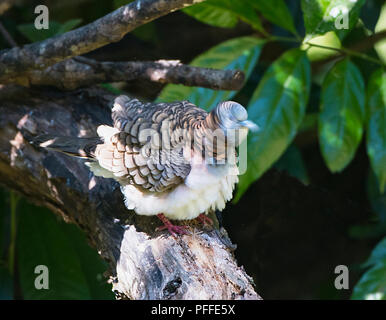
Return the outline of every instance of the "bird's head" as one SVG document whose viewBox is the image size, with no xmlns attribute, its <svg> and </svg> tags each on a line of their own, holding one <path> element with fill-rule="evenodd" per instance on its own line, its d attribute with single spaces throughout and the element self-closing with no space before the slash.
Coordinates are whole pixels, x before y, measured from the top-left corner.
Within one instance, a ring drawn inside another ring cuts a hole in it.
<svg viewBox="0 0 386 320">
<path fill-rule="evenodd" d="M 226 101 L 218 104 L 212 112 L 215 118 L 217 123 L 222 130 L 224 131 L 228 138 L 230 136 L 228 135 L 236 133 L 239 137 L 238 145 L 243 139 L 244 140 L 249 130 L 256 132 L 259 128 L 255 123 L 248 119 L 248 114 L 246 109 L 240 104 L 236 102 L 232 101 Z"/>
</svg>

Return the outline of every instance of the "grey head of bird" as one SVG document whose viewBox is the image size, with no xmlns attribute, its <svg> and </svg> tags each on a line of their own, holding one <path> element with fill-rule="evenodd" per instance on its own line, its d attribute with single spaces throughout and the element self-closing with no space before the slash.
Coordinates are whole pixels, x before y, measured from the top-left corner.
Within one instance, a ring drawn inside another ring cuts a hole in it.
<svg viewBox="0 0 386 320">
<path fill-rule="evenodd" d="M 232 101 L 226 101 L 218 104 L 215 108 L 211 113 L 214 120 L 217 124 L 224 132 L 230 142 L 234 140 L 233 142 L 237 145 L 241 143 L 246 137 L 249 129 L 254 132 L 259 131 L 259 127 L 252 121 L 248 119 L 248 114 L 246 109 L 240 104 L 236 102 Z"/>
</svg>

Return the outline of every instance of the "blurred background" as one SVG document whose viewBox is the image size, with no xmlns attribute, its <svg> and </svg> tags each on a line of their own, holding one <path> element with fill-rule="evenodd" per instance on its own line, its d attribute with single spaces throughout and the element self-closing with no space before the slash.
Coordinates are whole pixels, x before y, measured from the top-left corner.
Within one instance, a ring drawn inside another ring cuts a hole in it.
<svg viewBox="0 0 386 320">
<path fill-rule="evenodd" d="M 221 222 L 237 246 L 236 257 L 256 283 L 256 291 L 265 299 L 386 299 L 386 78 L 385 71 L 386 53 L 385 40 L 374 43 L 373 35 L 386 30 L 386 5 L 381 0 L 353 1 L 320 1 L 209 0 L 201 4 L 173 13 L 142 26 L 127 35 L 120 41 L 89 53 L 87 57 L 102 61 L 120 61 L 172 59 L 202 67 L 243 70 L 248 78 L 241 91 L 218 91 L 141 81 L 102 84 L 104 88 L 116 94 L 128 94 L 146 101 L 188 100 L 208 110 L 223 100 L 232 99 L 248 107 L 250 115 L 262 130 L 248 139 L 248 170 L 241 178 L 233 200 L 222 213 Z M 16 192 L 2 188 L 0 192 L 0 299 L 114 299 L 113 294 L 104 274 L 108 267 L 89 245 L 85 236 L 76 226 L 67 224 L 46 209 L 34 206 Z M 130 2 L 122 0 L 106 1 L 89 0 L 65 1 L 27 1 L 19 0 L 0 16 L 0 23 L 10 37 L 0 36 L 0 49 L 10 48 L 12 41 L 20 45 L 43 40 L 89 23 Z M 50 290 L 36 290 L 33 285 L 36 274 L 30 271 L 37 265 L 48 265 L 50 272 Z M 36 17 L 34 9 L 39 3 L 49 7 L 50 29 L 37 31 L 33 24 Z M 341 5 L 348 8 L 349 29 L 338 29 L 328 14 L 334 8 Z M 334 271 L 337 265 L 346 265 L 349 270 L 349 289 L 337 290 L 334 284 L 337 275 Z"/>
</svg>

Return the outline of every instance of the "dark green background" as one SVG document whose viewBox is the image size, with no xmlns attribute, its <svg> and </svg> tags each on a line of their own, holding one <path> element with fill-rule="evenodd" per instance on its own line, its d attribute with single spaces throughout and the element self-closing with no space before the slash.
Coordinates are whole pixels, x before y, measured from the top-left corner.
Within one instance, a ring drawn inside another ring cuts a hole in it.
<svg viewBox="0 0 386 320">
<path fill-rule="evenodd" d="M 246 85 L 239 92 L 156 84 L 138 81 L 102 85 L 117 94 L 128 93 L 145 100 L 171 101 L 178 99 L 188 100 L 209 110 L 222 100 L 233 99 L 247 106 L 250 118 L 262 129 L 248 138 L 248 171 L 241 177 L 231 209 L 232 213 L 248 208 L 258 208 L 256 193 L 264 194 L 262 183 L 277 189 L 282 203 L 288 204 L 295 199 L 302 204 L 301 192 L 283 200 L 284 180 L 275 180 L 274 171 L 285 172 L 302 183 L 299 187 L 311 192 L 310 196 L 323 197 L 324 190 L 335 197 L 330 206 L 337 208 L 348 208 L 343 203 L 353 202 L 357 208 L 363 208 L 363 215 L 358 223 L 341 217 L 351 214 L 343 209 L 329 217 L 320 204 L 308 217 L 292 211 L 288 226 L 299 238 L 299 243 L 287 247 L 285 253 L 278 255 L 272 248 L 284 248 L 286 244 L 273 247 L 259 256 L 277 257 L 275 267 L 281 256 L 288 256 L 294 269 L 299 269 L 301 236 L 305 230 L 317 238 L 325 231 L 320 219 L 336 225 L 349 250 L 357 246 L 361 261 L 353 254 L 347 258 L 354 273 L 355 287 L 344 293 L 336 291 L 332 286 L 334 274 L 323 265 L 336 263 L 332 256 L 320 254 L 321 259 L 310 269 L 305 266 L 302 274 L 279 272 L 278 285 L 262 259 L 258 271 L 251 262 L 250 270 L 247 250 L 241 244 L 236 252 L 237 257 L 255 277 L 258 291 L 263 297 L 353 299 L 386 298 L 386 86 L 386 50 L 370 48 L 361 56 L 352 51 L 338 59 L 330 58 L 338 52 L 319 46 L 350 48 L 354 45 L 366 41 L 386 17 L 384 1 L 371 0 L 352 2 L 348 0 L 314 1 L 210 0 L 159 19 L 135 30 L 118 43 L 97 50 L 88 57 L 107 61 L 175 59 L 201 67 L 243 70 L 247 77 Z M 111 287 L 102 276 L 107 267 L 76 226 L 66 224 L 48 210 L 34 206 L 10 191 L 0 190 L 0 299 L 112 299 Z M 74 2 L 54 1 L 22 1 L 0 17 L 0 21 L 19 45 L 42 40 L 91 22 L 130 1 L 108 1 L 87 0 Z M 45 3 L 50 9 L 50 30 L 37 31 L 33 26 L 34 6 Z M 328 14 L 334 6 L 343 5 L 350 9 L 348 30 L 336 30 L 333 20 Z M 43 264 L 50 269 L 50 290 L 36 290 L 33 285 L 35 277 L 34 267 Z M 265 224 L 277 240 L 279 222 L 273 215 L 258 224 Z M 243 241 L 235 226 L 237 222 L 225 217 L 225 225 L 235 240 Z M 309 282 L 307 295 L 294 286 L 286 286 L 285 281 L 302 282 L 306 277 Z M 326 235 L 322 241 L 338 250 L 341 243 Z M 305 251 L 317 256 L 320 248 L 310 240 Z M 0 50 L 10 47 L 4 38 L 0 38 Z M 303 42 L 311 39 L 316 44 L 307 50 Z M 262 242 L 248 243 L 257 248 L 262 247 Z M 268 211 L 276 212 L 272 204 Z M 267 285 L 262 279 L 271 279 Z"/>
</svg>

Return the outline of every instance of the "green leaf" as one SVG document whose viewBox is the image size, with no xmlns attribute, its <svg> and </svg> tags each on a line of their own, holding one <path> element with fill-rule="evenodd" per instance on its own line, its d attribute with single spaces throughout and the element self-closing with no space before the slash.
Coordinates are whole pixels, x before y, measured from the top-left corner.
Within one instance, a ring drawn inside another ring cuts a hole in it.
<svg viewBox="0 0 386 320">
<path fill-rule="evenodd" d="M 301 4 L 307 36 L 306 41 L 313 36 L 323 34 L 329 31 L 336 31 L 343 36 L 354 26 L 359 16 L 360 10 L 366 0 L 302 0 Z"/>
<path fill-rule="evenodd" d="M 119 8 L 130 3 L 134 1 L 135 0 L 115 0 L 113 1 L 114 9 L 115 9 Z"/>
<path fill-rule="evenodd" d="M 379 33 L 386 30 L 386 3 L 384 3 L 381 9 L 381 12 L 377 23 L 375 27 L 375 33 Z M 386 39 L 382 39 L 384 40 L 378 41 L 375 45 L 374 43 L 374 48 L 377 53 L 379 57 L 383 62 L 385 65 L 386 63 Z"/>
<path fill-rule="evenodd" d="M 246 174 L 240 176 L 240 180 L 235 200 L 236 202 L 246 190 L 250 184 L 260 177 L 284 152 L 295 136 L 304 116 L 310 89 L 310 65 L 305 52 L 298 49 L 293 49 L 286 52 L 277 60 L 271 65 L 264 75 L 253 95 L 249 104 L 248 111 L 250 119 L 259 125 L 260 129 L 257 133 L 248 133 L 247 170 Z"/>
<path fill-rule="evenodd" d="M 100 84 L 101 87 L 107 90 L 116 95 L 120 95 L 123 94 L 123 90 L 120 89 L 116 87 L 112 84 L 108 83 L 104 83 Z"/>
<path fill-rule="evenodd" d="M 364 267 L 368 267 L 376 264 L 383 260 L 385 260 L 386 262 L 386 237 L 384 237 L 381 241 L 381 242 L 377 244 L 375 248 L 373 250 L 368 260 L 367 260 L 363 266 Z"/>
<path fill-rule="evenodd" d="M 336 51 L 319 47 L 317 46 L 322 46 L 339 49 L 341 48 L 341 43 L 338 37 L 335 32 L 331 31 L 321 36 L 316 36 L 309 40 L 306 45 L 304 42 L 302 45 L 302 49 L 307 50 L 307 56 L 311 62 L 326 59 L 331 56 L 336 55 Z M 316 46 L 312 46 L 313 43 Z"/>
<path fill-rule="evenodd" d="M 304 118 L 299 128 L 299 132 L 302 132 L 310 130 L 315 130 L 313 129 L 317 127 L 318 115 L 318 113 L 314 113 L 307 113 Z"/>
<path fill-rule="evenodd" d="M 19 273 L 20 284 L 23 296 L 26 299 L 90 299 L 91 295 L 87 282 L 77 255 L 74 249 L 61 228 L 55 216 L 47 210 L 23 203 L 19 213 L 19 224 L 17 246 Z M 49 289 L 36 289 L 34 283 L 38 274 L 33 273 L 37 265 L 44 265 L 48 267 L 49 273 Z"/>
<path fill-rule="evenodd" d="M 357 284 L 354 288 L 353 293 L 351 299 L 356 300 L 386 300 L 386 259 L 385 259 L 378 263 L 366 272 L 361 278 Z"/>
<path fill-rule="evenodd" d="M 61 228 L 66 234 L 68 240 L 76 252 L 91 295 L 92 300 L 101 299 L 105 300 L 108 299 L 114 299 L 114 295 L 111 289 L 111 285 L 107 283 L 106 278 L 102 275 L 108 268 L 108 266 L 97 253 L 95 249 L 91 248 L 88 244 L 84 233 L 79 228 L 74 225 L 60 223 Z"/>
<path fill-rule="evenodd" d="M 4 189 L 0 188 L 0 239 L 0 263 L 3 262 L 2 259 L 4 256 L 7 243 L 7 229 L 9 229 L 9 208 L 7 202 L 8 197 L 8 193 Z"/>
<path fill-rule="evenodd" d="M 0 265 L 0 301 L 3 300 L 9 300 L 13 299 L 13 280 L 11 275 L 9 272 L 8 268 L 5 267 Z"/>
<path fill-rule="evenodd" d="M 360 300 L 386 300 L 386 236 L 376 247 L 373 251 L 370 257 L 365 264 L 366 267 L 373 266 L 367 271 L 366 271 L 354 288 L 353 293 L 351 299 Z"/>
<path fill-rule="evenodd" d="M 216 27 L 231 28 L 235 26 L 238 22 L 238 18 L 236 14 L 224 8 L 213 5 L 208 1 L 206 2 L 197 4 L 187 8 L 183 9 L 184 12 L 199 21 Z"/>
<path fill-rule="evenodd" d="M 367 195 L 373 212 L 377 214 L 381 223 L 382 223 L 386 226 L 386 192 L 381 193 L 378 180 L 374 172 L 370 168 L 367 180 Z"/>
<path fill-rule="evenodd" d="M 229 28 L 234 27 L 237 23 L 238 18 L 239 18 L 248 23 L 255 29 L 265 33 L 259 18 L 254 9 L 247 1 L 243 0 L 234 1 L 232 0 L 209 0 L 183 9 L 184 12 L 189 15 L 202 22 L 213 26 Z"/>
<path fill-rule="evenodd" d="M 240 37 L 222 43 L 212 48 L 199 56 L 192 61 L 190 65 L 207 68 L 222 69 L 228 70 L 231 69 L 237 69 L 243 71 L 248 78 L 258 60 L 262 47 L 265 43 L 263 40 L 251 37 Z M 158 102 L 163 101 L 170 102 L 180 100 L 187 100 L 207 110 L 211 109 L 221 101 L 228 100 L 234 96 L 237 91 L 223 91 L 200 88 L 187 87 L 182 85 L 178 85 L 170 84 L 165 87 L 157 99 Z"/>
<path fill-rule="evenodd" d="M 34 42 L 42 41 L 48 38 L 52 37 L 57 33 L 60 28 L 60 24 L 54 21 L 50 21 L 49 25 L 49 29 L 36 29 L 33 23 L 29 24 L 22 24 L 17 26 L 17 28 L 29 41 Z"/>
<path fill-rule="evenodd" d="M 364 225 L 364 224 L 350 226 L 348 232 L 348 236 L 354 239 L 360 240 L 365 239 L 378 238 L 386 234 L 386 224 L 382 224 L 376 223 L 378 224 L 368 224 Z"/>
<path fill-rule="evenodd" d="M 331 172 L 338 172 L 344 169 L 350 162 L 354 156 L 362 137 L 365 114 L 364 103 L 365 98 L 364 89 L 364 82 L 360 73 L 357 67 L 347 59 L 345 59 L 334 66 L 327 75 L 322 85 L 321 102 L 321 108 L 318 126 L 320 147 L 324 159 Z"/>
<path fill-rule="evenodd" d="M 248 2 L 255 8 L 262 13 L 265 18 L 275 24 L 291 32 L 296 35 L 297 33 L 292 16 L 287 6 L 283 0 L 245 0 Z"/>
<path fill-rule="evenodd" d="M 309 184 L 309 179 L 306 167 L 299 149 L 295 144 L 291 144 L 284 153 L 274 165 L 275 168 L 282 171 L 286 171 L 290 175 L 296 178 L 305 184 Z"/>
<path fill-rule="evenodd" d="M 56 35 L 59 34 L 61 34 L 69 31 L 75 28 L 81 24 L 82 20 L 83 19 L 72 19 L 67 21 L 63 24 L 61 25 L 56 33 Z"/>
<path fill-rule="evenodd" d="M 381 194 L 384 193 L 386 182 L 386 70 L 380 69 L 373 73 L 369 81 L 367 93 L 367 152 L 370 160 L 371 166 L 377 177 Z"/>
<path fill-rule="evenodd" d="M 131 32 L 133 34 L 138 38 L 144 41 L 148 42 L 159 43 L 160 41 L 157 36 L 157 29 L 156 24 L 155 22 L 151 22 L 143 25 L 135 29 Z"/>
<path fill-rule="evenodd" d="M 17 26 L 17 28 L 29 41 L 34 42 L 42 41 L 53 36 L 67 32 L 79 25 L 83 21 L 80 19 L 73 19 L 61 24 L 50 19 L 49 25 L 49 29 L 36 29 L 34 23 L 28 24 L 22 24 Z"/>
</svg>

